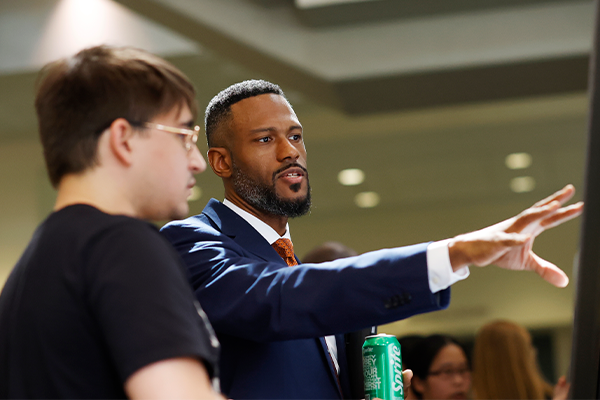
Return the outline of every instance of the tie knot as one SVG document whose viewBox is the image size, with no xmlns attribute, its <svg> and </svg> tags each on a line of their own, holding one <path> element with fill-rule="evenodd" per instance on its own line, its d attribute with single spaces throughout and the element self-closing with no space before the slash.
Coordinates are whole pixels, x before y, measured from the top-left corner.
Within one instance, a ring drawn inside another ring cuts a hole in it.
<svg viewBox="0 0 600 400">
<path fill-rule="evenodd" d="M 280 238 L 271 245 L 284 260 L 288 266 L 293 266 L 298 264 L 294 256 L 293 245 L 289 239 Z"/>
</svg>

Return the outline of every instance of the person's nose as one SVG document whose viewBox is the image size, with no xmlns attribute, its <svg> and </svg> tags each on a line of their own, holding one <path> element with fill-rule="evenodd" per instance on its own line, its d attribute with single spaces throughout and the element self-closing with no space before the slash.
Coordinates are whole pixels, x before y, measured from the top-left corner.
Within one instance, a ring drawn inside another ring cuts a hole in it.
<svg viewBox="0 0 600 400">
<path fill-rule="evenodd" d="M 453 382 L 458 385 L 461 385 L 470 380 L 470 374 L 469 372 L 463 373 L 457 371 L 453 374 L 452 379 Z"/>
<path fill-rule="evenodd" d="M 189 163 L 190 169 L 194 175 L 205 171 L 207 166 L 205 161 L 197 146 L 193 145 L 189 155 Z"/>
<path fill-rule="evenodd" d="M 284 140 L 281 140 L 278 146 L 278 157 L 279 161 L 283 161 L 287 159 L 291 159 L 292 161 L 296 161 L 300 156 L 300 152 L 294 143 L 289 140 L 290 139 L 285 138 Z"/>
</svg>

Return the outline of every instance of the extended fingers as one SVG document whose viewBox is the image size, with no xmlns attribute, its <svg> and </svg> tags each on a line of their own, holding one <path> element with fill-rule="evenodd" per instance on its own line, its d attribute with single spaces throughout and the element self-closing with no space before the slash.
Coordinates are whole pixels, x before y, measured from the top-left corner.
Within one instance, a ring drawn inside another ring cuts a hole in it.
<svg viewBox="0 0 600 400">
<path fill-rule="evenodd" d="M 583 202 L 579 202 L 577 203 L 560 209 L 556 211 L 556 213 L 546 218 L 541 222 L 541 226 L 547 229 L 557 226 L 574 218 L 580 215 L 583 211 Z"/>
<path fill-rule="evenodd" d="M 542 206 L 535 206 L 528 209 L 519 214 L 513 222 L 511 227 L 506 231 L 511 232 L 521 232 L 530 225 L 535 223 L 540 222 L 547 217 L 554 214 L 560 207 L 561 203 L 558 201 L 553 201 L 549 203 Z"/>
<path fill-rule="evenodd" d="M 554 201 L 558 201 L 561 205 L 564 204 L 572 198 L 575 193 L 575 189 L 573 185 L 569 184 L 564 187 L 564 188 L 545 198 L 535 203 L 532 207 L 533 208 L 547 205 Z"/>
</svg>

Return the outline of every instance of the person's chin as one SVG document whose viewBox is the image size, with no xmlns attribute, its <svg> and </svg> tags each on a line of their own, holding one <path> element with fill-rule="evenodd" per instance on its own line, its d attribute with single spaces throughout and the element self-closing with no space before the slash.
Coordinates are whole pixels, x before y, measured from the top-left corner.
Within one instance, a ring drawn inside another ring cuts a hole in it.
<svg viewBox="0 0 600 400">
<path fill-rule="evenodd" d="M 302 193 L 302 192 L 293 193 L 295 192 L 288 192 L 288 193 L 278 196 L 282 199 L 289 202 L 296 202 L 306 200 L 307 196 L 306 192 Z"/>
<path fill-rule="evenodd" d="M 288 200 L 294 200 L 303 199 L 307 197 L 308 191 L 308 187 L 305 181 L 304 181 L 299 184 L 299 186 L 286 184 L 282 185 L 278 188 L 277 193 L 279 197 Z"/>
</svg>

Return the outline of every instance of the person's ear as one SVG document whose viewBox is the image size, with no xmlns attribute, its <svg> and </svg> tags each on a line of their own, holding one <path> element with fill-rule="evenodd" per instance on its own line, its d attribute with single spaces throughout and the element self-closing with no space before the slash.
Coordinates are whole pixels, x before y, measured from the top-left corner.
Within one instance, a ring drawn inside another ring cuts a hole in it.
<svg viewBox="0 0 600 400">
<path fill-rule="evenodd" d="M 133 129 L 130 123 L 123 118 L 118 118 L 113 121 L 108 129 L 108 132 L 105 133 L 109 135 L 108 141 L 110 150 L 115 157 L 117 159 L 122 163 L 129 166 L 132 162 L 132 145 L 131 141 L 134 135 Z"/>
<path fill-rule="evenodd" d="M 207 157 L 210 165 L 212 169 L 216 175 L 222 178 L 229 178 L 232 174 L 232 165 L 230 151 L 223 147 L 211 147 L 208 151 Z"/>
</svg>

